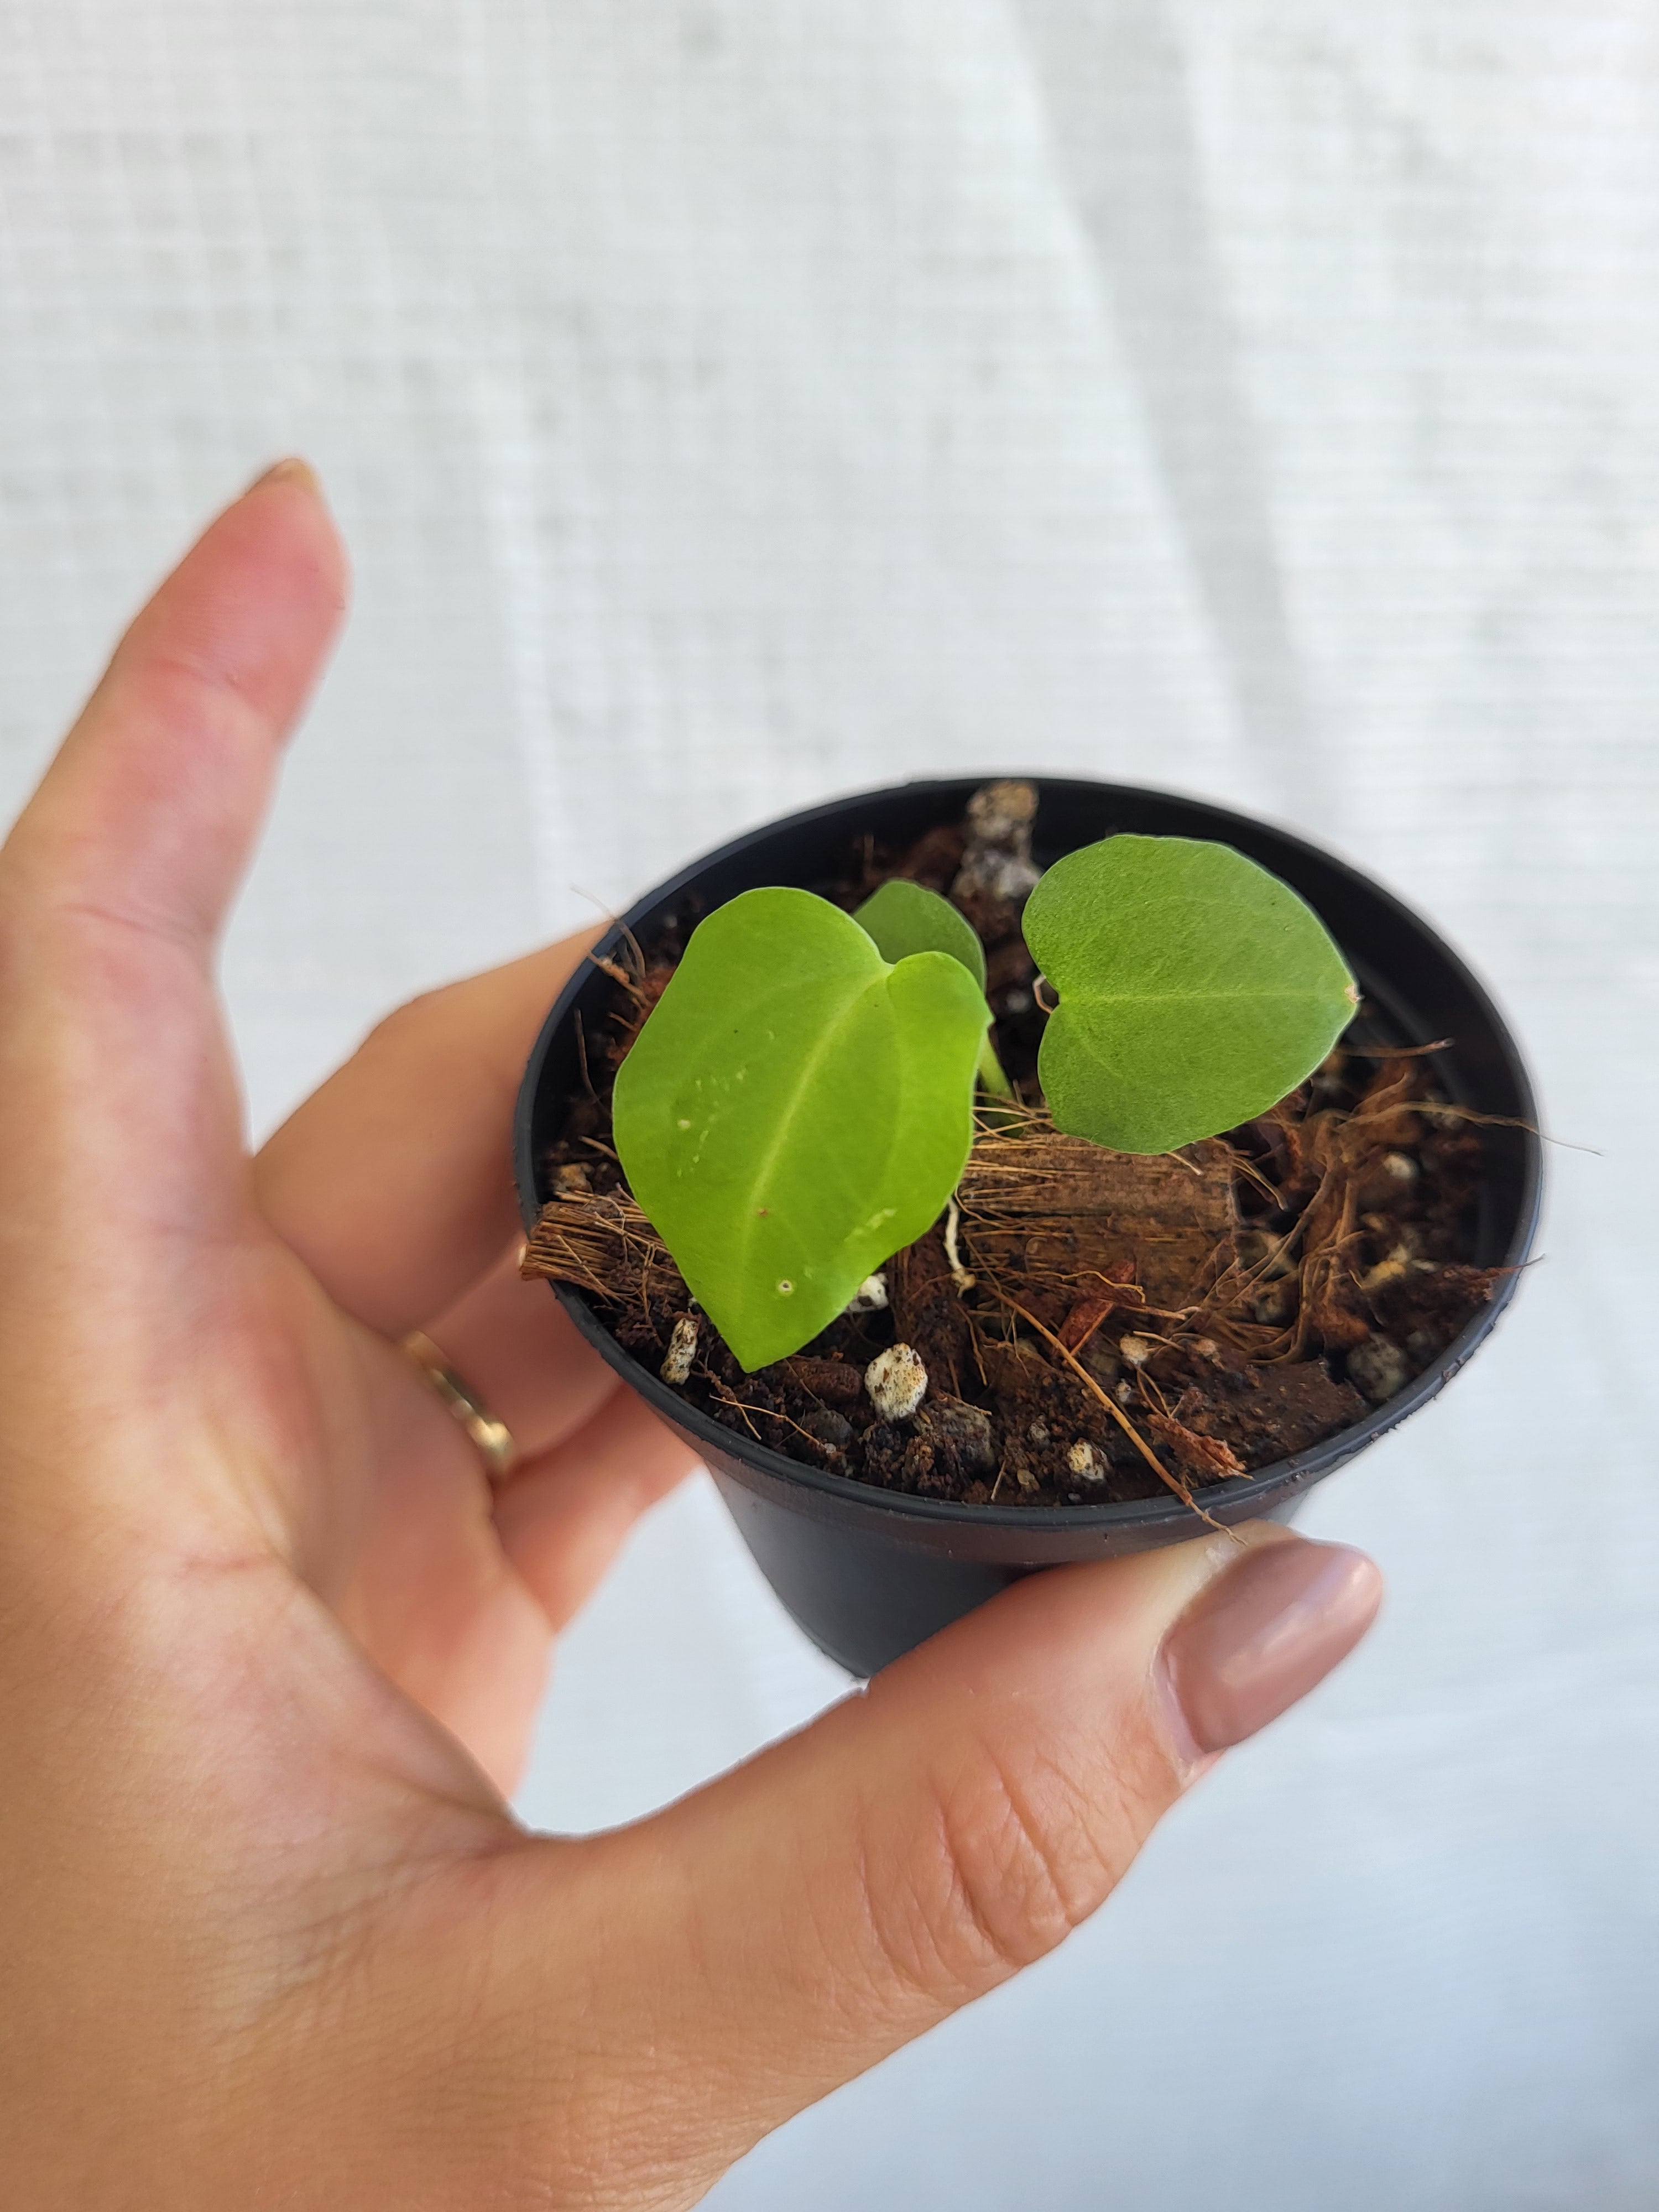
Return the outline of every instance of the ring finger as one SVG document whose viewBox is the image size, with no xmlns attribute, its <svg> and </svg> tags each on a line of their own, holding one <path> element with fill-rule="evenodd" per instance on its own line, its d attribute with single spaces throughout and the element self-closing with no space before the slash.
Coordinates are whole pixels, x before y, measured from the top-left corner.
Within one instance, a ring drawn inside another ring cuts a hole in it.
<svg viewBox="0 0 1659 2212">
<path fill-rule="evenodd" d="M 543 1282 L 525 1282 L 519 1277 L 517 1239 L 495 1266 L 461 1297 L 421 1327 L 483 1405 L 510 1430 L 520 1456 L 526 1460 L 557 1445 L 586 1426 L 620 1386 L 612 1370 L 582 1338 Z"/>
</svg>

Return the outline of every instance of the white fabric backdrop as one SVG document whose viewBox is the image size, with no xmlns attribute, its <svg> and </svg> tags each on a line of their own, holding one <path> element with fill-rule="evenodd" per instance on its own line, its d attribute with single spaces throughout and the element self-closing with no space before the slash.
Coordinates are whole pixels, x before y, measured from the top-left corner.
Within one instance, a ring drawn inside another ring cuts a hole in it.
<svg viewBox="0 0 1659 2212">
<path fill-rule="evenodd" d="M 623 900 L 712 841 L 810 798 L 905 773 L 1016 763 L 1119 774 L 1251 805 L 1339 846 L 1429 908 L 1496 984 L 1538 1061 L 1556 1152 L 1547 1258 L 1494 1345 L 1443 1402 L 1318 1496 L 1307 1524 L 1374 1547 L 1394 1591 L 1380 1632 L 1336 1681 L 1221 1771 L 1158 1838 L 1116 1903 L 1052 1962 L 781 2133 L 714 2192 L 716 2206 L 1353 2212 L 1621 2212 L 1659 2201 L 1659 1657 L 1653 1275 L 1659 538 L 1659 17 L 1633 0 L 0 0 L 0 797 L 18 803 L 125 611 L 211 507 L 265 459 L 297 447 L 323 468 L 359 568 L 355 626 L 295 761 L 227 963 L 256 1128 L 269 1125 L 390 1001 Z M 704 1487 L 663 1509 L 569 1642 L 523 1804 L 549 1826 L 609 1822 L 659 1802 L 813 1711 L 839 1686 L 776 1612 Z"/>
</svg>

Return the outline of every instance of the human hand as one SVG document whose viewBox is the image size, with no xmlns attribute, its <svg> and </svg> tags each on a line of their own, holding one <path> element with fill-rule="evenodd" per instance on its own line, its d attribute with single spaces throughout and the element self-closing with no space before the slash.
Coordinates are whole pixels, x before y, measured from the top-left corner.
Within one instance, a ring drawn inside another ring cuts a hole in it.
<svg viewBox="0 0 1659 2212">
<path fill-rule="evenodd" d="M 0 857 L 0 2149 L 8 2201 L 32 2208 L 662 2208 L 690 2205 L 762 2134 L 1045 1952 L 1105 1898 L 1163 1811 L 1212 1759 L 1308 1690 L 1364 1632 L 1379 1585 L 1362 1556 L 1267 1528 L 1024 1582 L 786 1741 L 648 1821 L 580 1841 L 527 1836 L 507 1812 L 553 1635 L 585 1597 L 635 1515 L 684 1472 L 685 1453 L 576 1337 L 542 1287 L 517 1282 L 506 1133 L 519 1067 L 576 949 L 561 946 L 404 1008 L 250 1163 L 213 981 L 214 946 L 294 721 L 341 614 L 343 557 L 307 471 L 285 465 L 219 519 L 137 622 Z M 517 1433 L 526 1456 L 500 1488 L 396 1341 L 424 1328 Z"/>
</svg>

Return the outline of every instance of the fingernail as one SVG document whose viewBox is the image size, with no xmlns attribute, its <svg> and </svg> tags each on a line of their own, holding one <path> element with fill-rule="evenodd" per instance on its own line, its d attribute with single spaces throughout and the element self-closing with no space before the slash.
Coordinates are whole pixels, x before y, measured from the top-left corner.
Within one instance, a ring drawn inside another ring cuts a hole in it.
<svg viewBox="0 0 1659 2212">
<path fill-rule="evenodd" d="M 305 460 L 297 457 L 288 457 L 278 461 L 255 478 L 248 487 L 250 492 L 271 483 L 289 483 L 297 484 L 314 494 L 320 494 L 320 485 L 316 474 Z"/>
<path fill-rule="evenodd" d="M 1168 1632 L 1158 1661 L 1173 1719 L 1193 1759 L 1217 1753 L 1260 1730 L 1314 1687 L 1358 1644 L 1376 1614 L 1382 1595 L 1382 1574 L 1367 1555 L 1349 1547 L 1293 1539 L 1259 1543 L 1205 1588 Z"/>
</svg>

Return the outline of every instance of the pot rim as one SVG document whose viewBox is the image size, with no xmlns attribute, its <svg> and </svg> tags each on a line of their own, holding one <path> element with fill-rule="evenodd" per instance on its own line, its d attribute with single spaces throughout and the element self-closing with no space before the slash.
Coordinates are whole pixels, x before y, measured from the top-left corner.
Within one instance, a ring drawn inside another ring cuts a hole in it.
<svg viewBox="0 0 1659 2212">
<path fill-rule="evenodd" d="M 1443 1389 L 1492 1332 L 1516 1292 L 1537 1230 L 1542 1200 L 1542 1148 L 1531 1077 L 1511 1031 L 1486 988 L 1456 951 L 1405 901 L 1340 856 L 1273 822 L 1170 789 L 1023 769 L 921 778 L 844 795 L 767 822 L 702 854 L 637 900 L 598 940 L 561 989 L 535 1041 L 519 1091 L 514 1122 L 514 1166 L 526 1233 L 532 1230 L 544 1202 L 537 1188 L 532 1132 L 541 1078 L 549 1051 L 587 979 L 588 963 L 608 957 L 627 936 L 712 868 L 738 859 L 778 832 L 899 798 L 958 792 L 1002 775 L 1035 781 L 1045 791 L 1078 786 L 1126 800 L 1174 803 L 1224 830 L 1233 823 L 1265 830 L 1328 870 L 1334 870 L 1432 944 L 1478 1007 L 1500 1049 L 1519 1101 L 1525 1165 L 1515 1232 L 1499 1264 L 1505 1272 L 1487 1304 L 1468 1321 L 1437 1361 L 1396 1395 L 1303 1452 L 1194 1492 L 1192 1508 L 1174 1495 L 1064 1507 L 980 1504 L 921 1498 L 809 1466 L 713 1420 L 619 1345 L 583 1292 L 561 1282 L 550 1285 L 584 1338 L 653 1409 L 688 1435 L 757 1471 L 827 1498 L 886 1511 L 900 1521 L 1013 1530 L 1091 1531 L 1202 1526 L 1271 1486 L 1281 1494 L 1333 1471 L 1408 1418 Z"/>
</svg>

